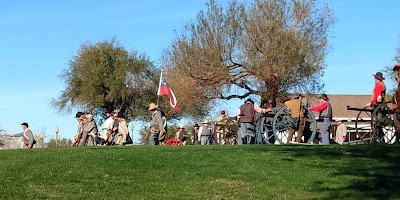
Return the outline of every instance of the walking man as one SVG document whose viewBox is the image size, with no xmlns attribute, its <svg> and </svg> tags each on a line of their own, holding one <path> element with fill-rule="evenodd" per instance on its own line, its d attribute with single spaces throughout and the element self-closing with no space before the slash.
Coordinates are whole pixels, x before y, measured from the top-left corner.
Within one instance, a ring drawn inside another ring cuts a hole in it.
<svg viewBox="0 0 400 200">
<path fill-rule="evenodd" d="M 165 135 L 164 124 L 163 124 L 161 111 L 158 110 L 158 106 L 155 104 L 150 102 L 148 110 L 152 112 L 152 118 L 150 130 L 149 143 L 151 145 L 159 145 L 159 139 L 160 135 Z"/>
<path fill-rule="evenodd" d="M 21 124 L 23 131 L 23 132 L 16 134 L 12 134 L 9 136 L 14 137 L 23 137 L 23 139 L 25 147 L 29 148 L 33 148 L 34 144 L 36 144 L 36 140 L 35 142 L 34 137 L 31 131 L 28 127 L 29 127 L 28 123 L 25 122 Z"/>
<path fill-rule="evenodd" d="M 322 94 L 320 97 L 320 105 L 310 108 L 311 111 L 314 111 L 319 112 L 319 119 L 318 119 L 320 126 L 320 131 L 322 140 L 322 144 L 326 145 L 330 144 L 329 140 L 329 136 L 331 124 L 332 116 L 332 108 L 328 98 L 326 94 Z"/>
</svg>

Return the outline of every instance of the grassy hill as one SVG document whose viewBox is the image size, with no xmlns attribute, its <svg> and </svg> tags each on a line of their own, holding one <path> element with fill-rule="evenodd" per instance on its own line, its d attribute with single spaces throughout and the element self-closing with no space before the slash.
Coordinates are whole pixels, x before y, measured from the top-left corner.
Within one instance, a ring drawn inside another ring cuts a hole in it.
<svg viewBox="0 0 400 200">
<path fill-rule="evenodd" d="M 388 145 L 319 146 L 267 145 L 253 145 L 251 146 L 162 146 L 100 147 L 56 148 L 25 150 L 0 150 L 0 199 L 400 199 L 400 146 Z"/>
</svg>

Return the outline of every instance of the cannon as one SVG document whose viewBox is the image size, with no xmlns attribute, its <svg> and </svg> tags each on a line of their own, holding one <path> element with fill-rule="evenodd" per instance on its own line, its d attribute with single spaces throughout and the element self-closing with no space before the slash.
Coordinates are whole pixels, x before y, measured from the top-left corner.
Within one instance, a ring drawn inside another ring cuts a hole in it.
<svg viewBox="0 0 400 200">
<path fill-rule="evenodd" d="M 264 143 L 269 144 L 283 144 L 287 142 L 288 136 L 289 131 L 291 127 L 291 118 L 290 113 L 286 106 L 279 106 L 277 107 L 273 107 L 271 111 L 261 115 L 257 123 L 257 143 L 262 144 Z M 305 108 L 305 117 L 306 119 L 305 128 L 303 132 L 303 143 L 311 144 L 316 134 L 317 126 L 316 120 L 314 114 L 307 108 Z"/>
<path fill-rule="evenodd" d="M 237 134 L 239 129 L 238 122 L 236 118 L 237 117 L 228 117 L 228 118 L 215 122 L 214 127 L 214 138 L 217 144 L 237 144 Z M 218 134 L 219 134 L 223 137 L 218 138 Z"/>
<path fill-rule="evenodd" d="M 286 106 L 278 106 L 280 107 L 275 107 L 270 111 L 266 113 L 262 114 L 256 114 L 256 144 L 283 144 L 287 142 L 288 134 L 291 127 L 291 118 L 290 113 Z M 235 117 L 230 117 L 222 121 L 215 122 L 214 127 L 214 137 L 218 144 L 237 144 L 237 135 L 239 127 L 238 122 Z M 305 128 L 303 134 L 304 140 L 303 138 L 304 143 L 311 144 L 316 134 L 317 126 L 315 117 L 311 111 L 307 107 L 306 110 L 305 114 L 306 118 Z M 217 133 L 222 134 L 223 138 L 222 140 L 217 137 Z"/>
<path fill-rule="evenodd" d="M 390 144 L 394 143 L 395 139 L 395 130 L 393 118 L 393 111 L 390 107 L 391 102 L 390 101 L 377 104 L 370 108 L 356 108 L 347 106 L 347 110 L 358 111 L 358 113 L 355 122 L 355 138 L 351 137 L 348 138 L 348 143 L 385 143 Z"/>
</svg>

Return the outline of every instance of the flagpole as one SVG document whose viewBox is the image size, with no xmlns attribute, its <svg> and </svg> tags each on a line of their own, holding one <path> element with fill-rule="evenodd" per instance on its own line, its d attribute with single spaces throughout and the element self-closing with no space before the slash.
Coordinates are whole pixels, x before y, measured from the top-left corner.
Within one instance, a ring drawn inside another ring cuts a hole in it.
<svg viewBox="0 0 400 200">
<path fill-rule="evenodd" d="M 157 101 L 156 105 L 158 105 L 159 101 L 159 96 L 160 98 L 159 92 L 161 84 L 162 78 L 163 69 L 161 69 L 161 71 L 159 85 L 157 92 Z"/>
</svg>

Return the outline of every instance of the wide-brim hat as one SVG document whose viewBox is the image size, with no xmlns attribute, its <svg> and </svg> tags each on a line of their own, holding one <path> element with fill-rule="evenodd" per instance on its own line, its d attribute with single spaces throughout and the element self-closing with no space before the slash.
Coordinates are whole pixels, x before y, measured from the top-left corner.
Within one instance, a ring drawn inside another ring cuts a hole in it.
<svg viewBox="0 0 400 200">
<path fill-rule="evenodd" d="M 179 129 L 185 129 L 184 126 L 179 126 Z"/>
<path fill-rule="evenodd" d="M 200 127 L 197 123 L 193 126 L 196 127 Z"/>
<path fill-rule="evenodd" d="M 207 120 L 205 120 L 201 123 L 204 124 L 209 124 L 209 121 Z"/>
<path fill-rule="evenodd" d="M 152 103 L 150 103 L 149 106 L 148 110 L 151 110 L 159 108 L 158 107 L 156 104 Z"/>
<path fill-rule="evenodd" d="M 386 79 L 384 78 L 382 73 L 380 72 L 378 72 L 372 75 L 377 79 L 381 81 Z"/>
<path fill-rule="evenodd" d="M 23 125 L 29 127 L 28 123 L 24 122 L 20 125 Z"/>
<path fill-rule="evenodd" d="M 326 94 L 322 94 L 319 98 L 323 99 L 327 101 L 329 100 L 329 99 Z"/>
<path fill-rule="evenodd" d="M 396 63 L 398 64 L 394 65 L 393 70 L 394 71 L 399 70 L 400 68 L 400 63 Z"/>
</svg>

